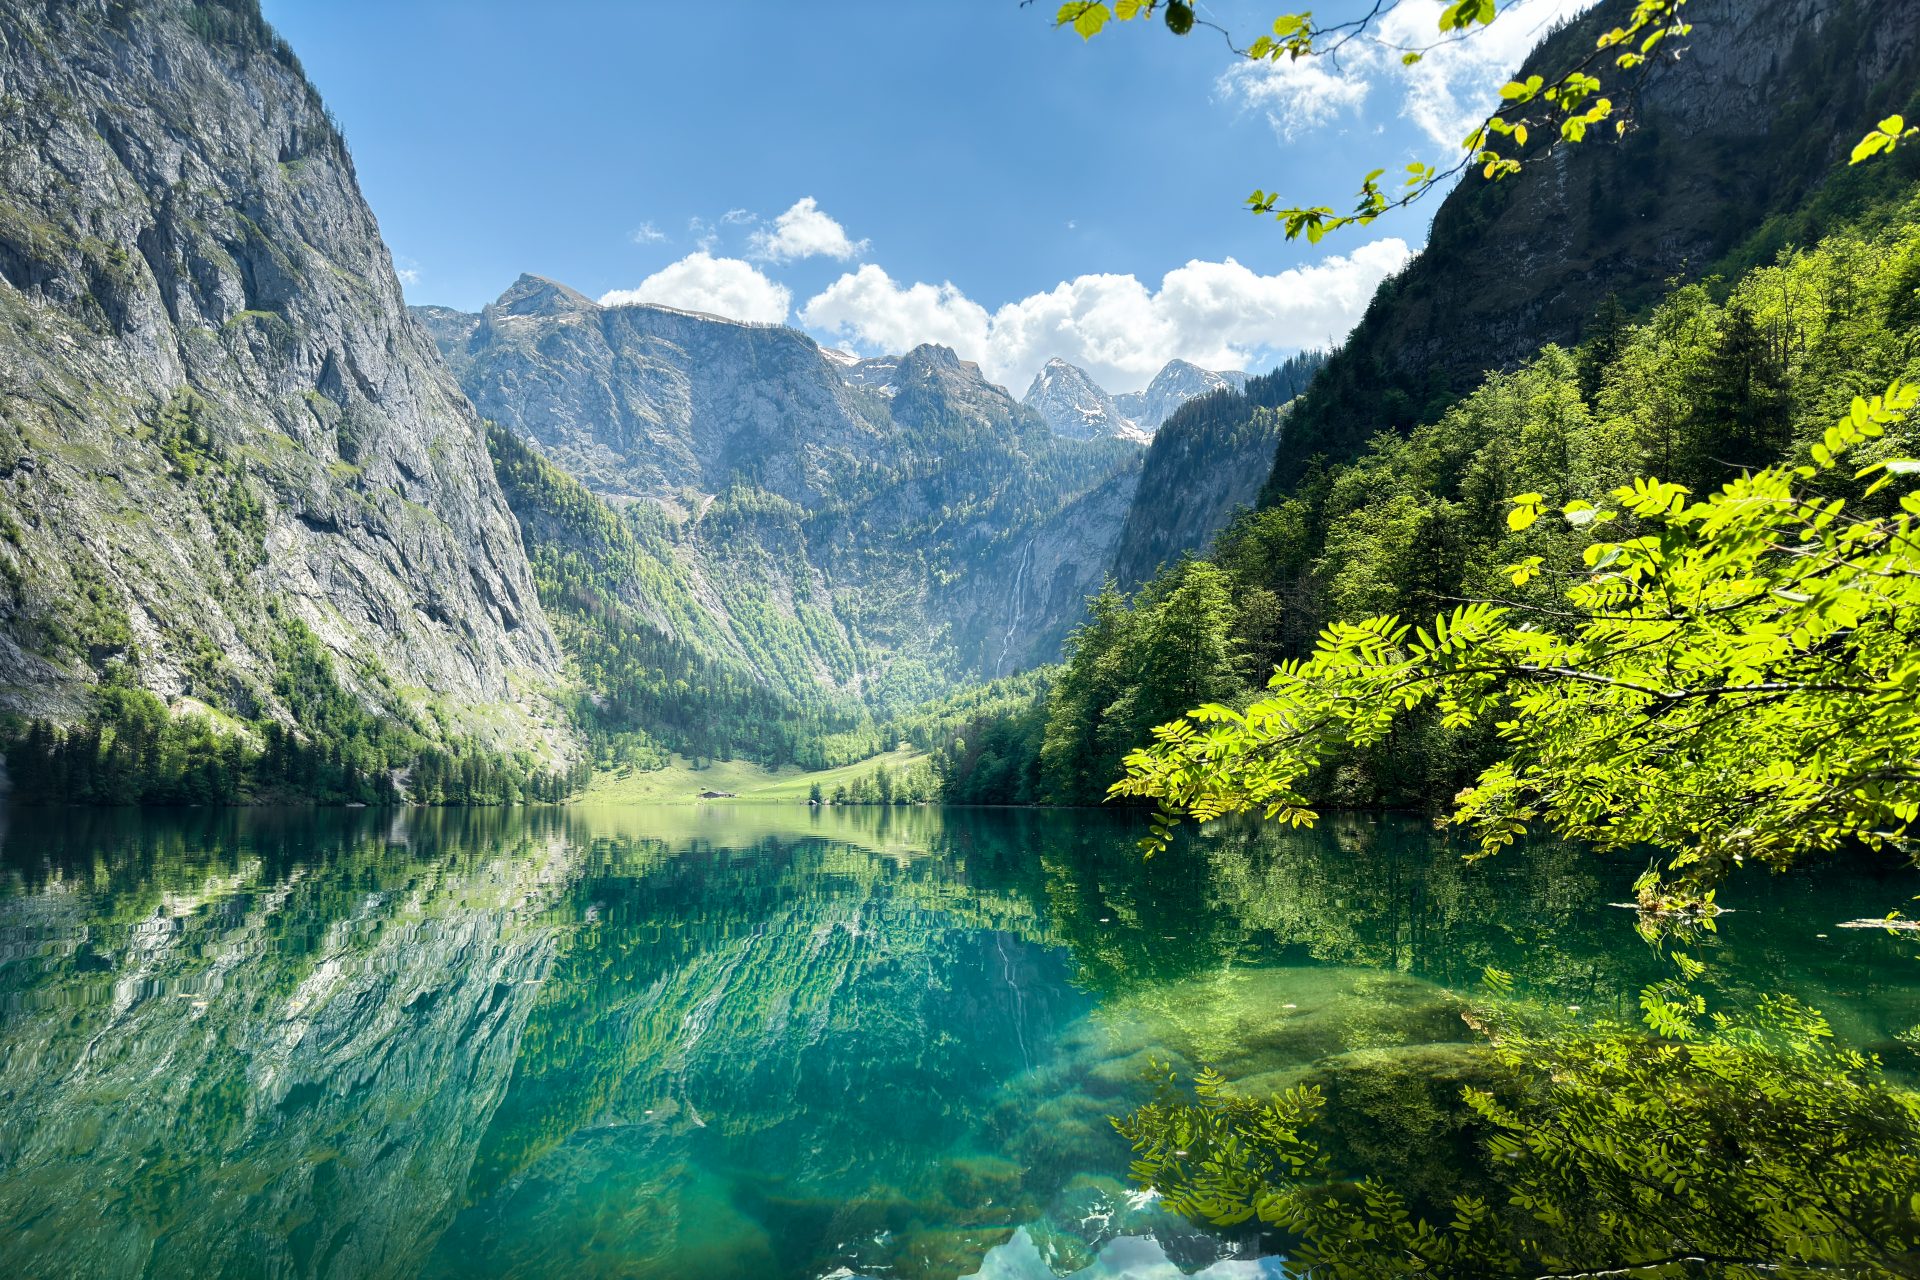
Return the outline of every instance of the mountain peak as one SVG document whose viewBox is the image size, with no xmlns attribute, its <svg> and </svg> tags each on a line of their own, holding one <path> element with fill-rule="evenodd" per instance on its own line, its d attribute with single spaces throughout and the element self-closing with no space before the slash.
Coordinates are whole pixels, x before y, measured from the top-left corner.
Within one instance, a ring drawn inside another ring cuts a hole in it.
<svg viewBox="0 0 1920 1280">
<path fill-rule="evenodd" d="M 487 310 L 492 314 L 512 316 L 554 316 L 600 310 L 598 304 L 572 288 L 547 278 L 524 272 Z"/>
<path fill-rule="evenodd" d="M 909 350 L 901 359 L 902 366 L 933 368 L 958 369 L 968 362 L 962 362 L 953 348 L 940 344 L 922 343 Z"/>
<path fill-rule="evenodd" d="M 1155 376 L 1144 391 L 1124 394 L 1114 398 L 1118 408 L 1134 420 L 1147 435 L 1151 436 L 1174 411 L 1188 401 L 1224 388 L 1239 389 L 1245 385 L 1248 375 L 1240 371 L 1221 371 L 1209 370 L 1185 360 L 1177 358 L 1168 361 Z"/>
<path fill-rule="evenodd" d="M 1048 360 L 1035 376 L 1021 402 L 1044 419 L 1056 435 L 1077 439 L 1093 439 L 1111 436 L 1139 438 L 1137 426 L 1116 408 L 1114 401 L 1085 370 L 1059 357 Z"/>
</svg>

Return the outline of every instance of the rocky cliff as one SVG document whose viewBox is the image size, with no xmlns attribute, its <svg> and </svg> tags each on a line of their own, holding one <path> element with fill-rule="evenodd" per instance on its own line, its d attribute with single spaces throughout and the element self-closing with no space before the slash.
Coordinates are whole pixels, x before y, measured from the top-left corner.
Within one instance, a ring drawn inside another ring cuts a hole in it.
<svg viewBox="0 0 1920 1280">
<path fill-rule="evenodd" d="M 1438 209 L 1427 247 L 1401 274 L 1383 284 L 1365 316 L 1292 417 L 1273 467 L 1273 492 L 1286 491 L 1315 456 L 1345 461 L 1375 433 L 1430 420 L 1493 369 L 1512 368 L 1548 343 L 1572 344 L 1608 293 L 1618 294 L 1631 310 L 1658 297 L 1674 278 L 1699 278 L 1731 255 L 1762 260 L 1788 244 L 1817 237 L 1822 217 L 1903 189 L 1920 170 L 1912 157 L 1848 171 L 1846 153 L 1876 120 L 1906 107 L 1920 85 L 1920 30 L 1908 0 L 1693 0 L 1686 10 L 1693 29 L 1678 57 L 1654 65 L 1640 84 L 1614 73 L 1615 97 L 1633 97 L 1634 128 L 1617 144 L 1597 141 L 1537 154 L 1520 176 L 1492 184 L 1469 174 Z M 1631 10 L 1633 0 L 1608 0 L 1547 39 L 1516 74 L 1556 74 Z"/>
<path fill-rule="evenodd" d="M 1231 387 L 1223 382 L 1209 393 L 1183 401 L 1159 427 L 1143 461 L 1138 485 L 1129 502 L 1111 565 L 1111 575 L 1122 589 L 1130 592 L 1184 553 L 1204 551 L 1213 537 L 1238 511 L 1255 503 L 1294 401 L 1307 390 L 1326 358 L 1321 352 L 1305 352 L 1288 359 L 1277 370 Z M 1185 368 L 1208 379 L 1221 377 L 1190 365 Z"/>
<path fill-rule="evenodd" d="M 1088 498 L 1130 487 L 1138 445 L 1116 440 L 1065 440 L 946 347 L 922 346 L 900 356 L 861 360 L 821 348 L 801 332 L 646 305 L 602 307 L 557 283 L 526 275 L 477 316 L 431 307 L 416 310 L 480 411 L 534 446 L 645 530 L 660 571 L 620 591 L 627 604 L 664 632 L 793 694 L 822 689 L 858 698 L 877 709 L 903 706 L 965 676 L 1000 674 L 1051 659 L 1110 560 L 1125 504 Z M 1030 598 L 1028 583 L 1059 580 L 1060 587 Z"/>
<path fill-rule="evenodd" d="M 515 428 L 588 486 L 609 497 L 666 498 L 688 489 L 713 494 L 743 480 L 792 502 L 819 502 L 839 489 L 848 473 L 885 452 L 889 434 L 884 404 L 848 384 L 812 340 L 795 330 L 646 305 L 603 308 L 556 281 L 525 275 L 477 316 L 431 307 L 417 311 L 482 416 Z"/>
<path fill-rule="evenodd" d="M 1058 357 L 1049 360 L 1033 379 L 1021 403 L 1038 414 L 1057 434 L 1074 439 L 1120 438 L 1146 443 L 1173 412 L 1188 401 L 1224 388 L 1244 387 L 1248 375 L 1242 372 L 1205 370 L 1185 360 L 1169 360 L 1144 390 L 1111 395 L 1084 370 Z"/>
<path fill-rule="evenodd" d="M 550 731 L 542 688 L 558 676 L 560 659 L 487 455 L 480 422 L 409 314 L 344 144 L 292 54 L 261 20 L 254 0 L 6 0 L 0 13 L 0 481 L 0 706 L 70 715 L 96 682 L 117 671 L 179 704 L 190 698 L 245 717 L 297 718 L 277 678 L 289 628 L 304 623 L 330 652 L 337 679 L 366 703 L 439 732 L 476 733 L 500 745 L 536 746 Z"/>
</svg>

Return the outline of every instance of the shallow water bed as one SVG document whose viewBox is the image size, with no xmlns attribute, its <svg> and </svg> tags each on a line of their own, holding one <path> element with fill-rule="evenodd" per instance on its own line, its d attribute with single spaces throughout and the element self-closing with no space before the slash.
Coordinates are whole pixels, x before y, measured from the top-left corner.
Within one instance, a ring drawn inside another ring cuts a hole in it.
<svg viewBox="0 0 1920 1280">
<path fill-rule="evenodd" d="M 5 834 L 0 935 L 0 1272 L 39 1276 L 1031 1277 L 1283 1274 L 1272 1237 L 1197 1228 L 1127 1183 L 1128 1150 L 1108 1121 L 1146 1098 L 1156 1079 L 1213 1065 L 1249 1096 L 1312 1082 L 1328 1096 L 1343 1166 L 1391 1166 L 1412 1195 L 1445 1202 L 1464 1164 L 1458 1093 L 1485 1073 L 1485 1049 L 1461 1014 L 1485 967 L 1506 969 L 1539 1004 L 1629 1020 L 1664 963 L 1612 901 L 1636 870 L 1544 844 L 1472 868 L 1412 821 L 1338 819 L 1308 834 L 1237 828 L 1143 863 L 1128 822 L 1099 814 L 710 808 L 504 812 L 15 814 Z M 1907 903 L 1914 879 L 1852 867 L 1741 882 L 1717 931 L 1691 943 L 1728 991 L 1793 993 L 1826 1011 L 1840 1036 L 1908 1068 L 1920 994 L 1913 938 L 1834 926 Z"/>
</svg>

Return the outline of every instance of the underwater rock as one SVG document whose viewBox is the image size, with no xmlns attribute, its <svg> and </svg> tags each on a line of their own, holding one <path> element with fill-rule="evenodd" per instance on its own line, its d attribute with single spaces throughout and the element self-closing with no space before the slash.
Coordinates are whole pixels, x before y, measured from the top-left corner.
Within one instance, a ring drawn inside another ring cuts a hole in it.
<svg viewBox="0 0 1920 1280">
<path fill-rule="evenodd" d="M 1463 1002 L 1444 989 L 1407 975 L 1329 966 L 1226 970 L 1130 996 L 1113 1003 L 1067 1034 L 1068 1051 L 1085 1057 L 1090 1079 L 1114 1085 L 1130 1072 L 1137 1081 L 1154 1061 L 1169 1063 L 1176 1071 L 1210 1065 L 1232 1080 L 1296 1068 L 1329 1056 L 1362 1049 L 1451 1042 L 1461 1039 Z"/>
</svg>

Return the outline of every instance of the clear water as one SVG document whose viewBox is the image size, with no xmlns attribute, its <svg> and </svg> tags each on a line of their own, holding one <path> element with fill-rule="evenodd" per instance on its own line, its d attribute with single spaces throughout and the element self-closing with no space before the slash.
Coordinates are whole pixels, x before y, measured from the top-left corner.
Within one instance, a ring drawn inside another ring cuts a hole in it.
<svg viewBox="0 0 1920 1280">
<path fill-rule="evenodd" d="M 1396 1160 L 1414 1192 L 1447 1193 L 1447 1111 L 1466 1030 L 1456 998 L 1491 964 L 1512 971 L 1532 998 L 1632 1017 L 1639 987 L 1665 971 L 1617 901 L 1636 868 L 1544 844 L 1471 868 L 1427 828 L 1403 819 L 1335 819 L 1314 833 L 1238 829 L 1143 863 L 1128 822 L 1106 814 L 716 807 L 592 811 L 13 814 L 0 859 L 0 1275 L 42 1277 L 820 1277 L 1283 1276 L 1270 1240 L 1206 1231 L 1170 1216 L 1126 1184 L 1127 1151 L 1106 1120 L 1143 1098 L 1154 1062 L 1215 1066 L 1250 1087 L 1345 1079 L 1372 1116 L 1340 1154 L 1352 1166 Z M 1725 896 L 1737 910 L 1697 946 L 1729 988 L 1791 992 L 1827 1011 L 1841 1037 L 1909 1065 L 1920 995 L 1915 939 L 1835 925 L 1911 904 L 1915 876 L 1832 865 L 1804 875 L 1744 879 Z"/>
</svg>

